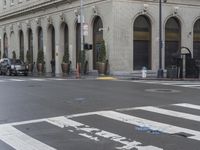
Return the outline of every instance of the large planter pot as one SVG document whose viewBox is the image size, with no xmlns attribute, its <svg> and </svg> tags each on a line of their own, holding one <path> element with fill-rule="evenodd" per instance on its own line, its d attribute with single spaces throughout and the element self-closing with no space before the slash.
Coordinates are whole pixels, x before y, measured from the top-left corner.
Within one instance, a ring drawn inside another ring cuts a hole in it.
<svg viewBox="0 0 200 150">
<path fill-rule="evenodd" d="M 69 63 L 62 63 L 61 66 L 63 74 L 68 74 L 69 72 Z"/>
<path fill-rule="evenodd" d="M 38 73 L 42 73 L 43 71 L 43 64 L 42 63 L 38 63 L 37 65 L 37 69 Z"/>
<path fill-rule="evenodd" d="M 28 65 L 28 72 L 33 72 L 33 64 L 31 63 L 29 64 Z"/>
<path fill-rule="evenodd" d="M 102 62 L 98 62 L 98 73 L 101 75 L 105 75 L 106 63 Z"/>
</svg>

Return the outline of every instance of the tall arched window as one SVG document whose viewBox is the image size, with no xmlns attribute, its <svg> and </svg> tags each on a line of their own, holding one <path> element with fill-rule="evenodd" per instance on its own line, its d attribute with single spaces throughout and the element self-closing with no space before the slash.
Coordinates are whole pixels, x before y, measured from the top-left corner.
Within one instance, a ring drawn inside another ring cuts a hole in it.
<svg viewBox="0 0 200 150">
<path fill-rule="evenodd" d="M 51 59 L 54 60 L 55 60 L 55 30 L 53 25 L 50 25 L 49 28 L 49 39 L 51 46 L 50 44 L 51 54 Z"/>
<path fill-rule="evenodd" d="M 76 63 L 80 62 L 81 60 L 80 59 L 81 45 L 81 34 L 80 23 L 76 23 Z"/>
<path fill-rule="evenodd" d="M 98 15 L 96 18 L 95 16 L 93 27 L 93 48 L 94 46 L 93 51 L 93 69 L 97 69 L 97 64 L 99 57 L 99 52 L 101 45 L 101 44 L 103 40 L 103 23 L 100 17 Z"/>
<path fill-rule="evenodd" d="M 39 27 L 38 30 L 38 50 L 43 50 L 43 32 L 41 27 Z"/>
<path fill-rule="evenodd" d="M 199 21 L 198 19 L 194 25 L 193 34 L 193 55 L 194 59 L 200 60 L 200 18 Z"/>
<path fill-rule="evenodd" d="M 16 51 L 16 49 L 15 42 L 10 42 L 10 50 L 12 51 Z M 11 31 L 10 36 L 10 41 L 15 41 L 15 35 L 14 31 Z"/>
<path fill-rule="evenodd" d="M 21 29 L 19 32 L 19 36 L 20 48 L 19 46 L 20 50 L 20 54 L 19 55 L 21 60 L 24 60 L 24 37 L 23 32 Z"/>
<path fill-rule="evenodd" d="M 133 50 L 133 69 L 136 70 L 140 70 L 143 68 L 141 67 L 146 67 L 147 69 L 151 69 L 151 33 L 151 24 L 149 18 L 143 15 L 138 17 L 137 17 L 134 23 L 134 31 L 133 40 L 134 38 L 133 45 L 134 45 Z"/>
<path fill-rule="evenodd" d="M 3 39 L 3 41 L 4 45 L 3 43 L 4 51 L 4 57 L 8 57 L 8 38 L 6 33 L 5 32 Z"/>
<path fill-rule="evenodd" d="M 64 27 L 64 50 L 69 49 L 69 33 L 67 24 L 65 22 Z"/>
<path fill-rule="evenodd" d="M 171 67 L 171 66 L 176 64 L 176 57 L 177 53 L 180 48 L 181 44 L 181 27 L 180 23 L 178 19 L 174 17 L 173 17 L 169 19 L 168 20 L 165 26 L 165 68 L 167 68 Z"/>
<path fill-rule="evenodd" d="M 31 29 L 29 27 L 28 32 L 28 50 L 30 51 L 31 57 L 31 64 L 33 61 L 33 34 Z"/>
</svg>

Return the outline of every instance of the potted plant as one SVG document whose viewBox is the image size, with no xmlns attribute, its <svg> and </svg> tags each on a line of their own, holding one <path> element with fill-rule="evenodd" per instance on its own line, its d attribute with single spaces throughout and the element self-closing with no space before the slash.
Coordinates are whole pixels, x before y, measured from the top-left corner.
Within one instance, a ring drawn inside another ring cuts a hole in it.
<svg viewBox="0 0 200 150">
<path fill-rule="evenodd" d="M 105 75 L 106 69 L 106 51 L 105 42 L 104 39 L 101 43 L 101 45 L 99 53 L 98 62 L 97 63 L 98 67 L 98 71 L 100 75 Z"/>
<path fill-rule="evenodd" d="M 61 66 L 63 74 L 68 74 L 69 72 L 69 64 L 70 66 L 69 57 L 69 51 L 67 47 L 64 51 L 63 59 L 62 62 Z"/>
<path fill-rule="evenodd" d="M 3 54 L 3 58 L 7 58 L 7 56 L 5 52 Z"/>
<path fill-rule="evenodd" d="M 19 56 L 20 60 L 23 60 L 24 62 L 24 51 L 20 50 Z"/>
<path fill-rule="evenodd" d="M 43 70 L 44 66 L 43 68 L 44 62 L 44 54 L 43 50 L 38 50 L 37 63 L 37 67 L 38 73 L 42 73 L 43 71 Z"/>
<path fill-rule="evenodd" d="M 12 58 L 15 59 L 16 59 L 16 52 L 14 51 L 12 51 Z"/>
<path fill-rule="evenodd" d="M 33 64 L 32 59 L 32 55 L 30 50 L 27 50 L 26 55 L 26 64 L 27 62 L 29 72 L 32 72 L 33 70 Z"/>
</svg>

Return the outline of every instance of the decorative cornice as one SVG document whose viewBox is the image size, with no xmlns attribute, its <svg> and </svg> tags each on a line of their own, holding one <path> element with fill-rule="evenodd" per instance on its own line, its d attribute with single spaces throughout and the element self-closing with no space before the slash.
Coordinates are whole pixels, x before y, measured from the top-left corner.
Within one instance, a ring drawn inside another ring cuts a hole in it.
<svg viewBox="0 0 200 150">
<path fill-rule="evenodd" d="M 3 12 L 0 16 L 0 21 L 7 19 L 13 18 L 19 16 L 23 14 L 28 14 L 38 10 L 38 11 L 44 9 L 53 7 L 64 4 L 68 3 L 68 4 L 72 2 L 73 1 L 77 1 L 75 0 L 52 0 L 54 1 L 50 0 L 49 1 L 43 2 L 38 3 L 30 6 L 30 4 L 27 8 L 27 6 L 23 8 L 20 8 L 20 10 L 15 10 L 4 13 Z"/>
</svg>

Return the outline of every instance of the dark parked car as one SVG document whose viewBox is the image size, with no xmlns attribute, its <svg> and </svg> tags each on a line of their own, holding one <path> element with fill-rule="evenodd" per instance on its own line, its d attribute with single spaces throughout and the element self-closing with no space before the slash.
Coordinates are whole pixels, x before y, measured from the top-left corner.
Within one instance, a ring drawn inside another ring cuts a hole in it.
<svg viewBox="0 0 200 150">
<path fill-rule="evenodd" d="M 28 67 L 27 69 L 26 65 L 22 60 L 18 59 L 16 59 L 4 58 L 0 60 L 0 74 L 11 75 L 23 75 L 27 76 L 28 74 Z"/>
</svg>

